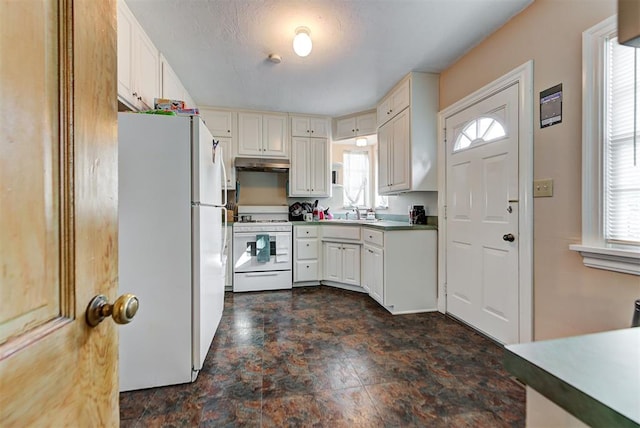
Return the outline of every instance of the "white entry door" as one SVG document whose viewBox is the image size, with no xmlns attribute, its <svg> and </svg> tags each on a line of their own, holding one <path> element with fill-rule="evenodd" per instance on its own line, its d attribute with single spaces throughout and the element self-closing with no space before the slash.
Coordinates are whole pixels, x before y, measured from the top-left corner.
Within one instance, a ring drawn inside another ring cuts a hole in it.
<svg viewBox="0 0 640 428">
<path fill-rule="evenodd" d="M 447 230 L 446 249 L 446 299 L 447 312 L 503 343 L 515 343 L 519 342 L 518 187 L 518 84 L 516 83 L 445 119 L 446 151 L 446 198 L 447 202 L 446 225 Z"/>
</svg>

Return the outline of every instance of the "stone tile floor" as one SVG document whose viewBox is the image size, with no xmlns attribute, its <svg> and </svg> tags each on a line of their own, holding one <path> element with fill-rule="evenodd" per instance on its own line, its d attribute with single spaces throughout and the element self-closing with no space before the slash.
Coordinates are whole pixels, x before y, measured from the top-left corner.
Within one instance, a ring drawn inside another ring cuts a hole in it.
<svg viewBox="0 0 640 428">
<path fill-rule="evenodd" d="M 365 294 L 321 286 L 282 291 L 238 294 L 226 293 L 224 314 L 203 368 L 196 383 L 120 393 L 121 427 L 396 427 L 523 427 L 525 423 L 525 390 L 502 369 L 503 350 L 499 345 L 452 319 L 439 313 L 391 315 Z"/>
</svg>

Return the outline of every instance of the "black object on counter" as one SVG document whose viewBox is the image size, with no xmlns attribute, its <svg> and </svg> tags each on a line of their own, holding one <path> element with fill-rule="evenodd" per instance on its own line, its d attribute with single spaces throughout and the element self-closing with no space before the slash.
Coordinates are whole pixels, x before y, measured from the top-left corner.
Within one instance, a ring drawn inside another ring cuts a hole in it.
<svg viewBox="0 0 640 428">
<path fill-rule="evenodd" d="M 640 327 L 640 299 L 639 299 L 635 301 L 635 303 L 634 310 L 632 320 L 631 327 Z"/>
</svg>

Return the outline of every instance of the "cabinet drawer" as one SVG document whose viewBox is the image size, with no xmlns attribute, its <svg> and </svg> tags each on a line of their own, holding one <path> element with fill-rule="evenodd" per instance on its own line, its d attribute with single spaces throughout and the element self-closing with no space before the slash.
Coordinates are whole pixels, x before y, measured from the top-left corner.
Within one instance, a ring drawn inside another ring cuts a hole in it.
<svg viewBox="0 0 640 428">
<path fill-rule="evenodd" d="M 384 232 L 367 228 L 363 228 L 363 238 L 364 242 L 372 244 L 380 247 L 384 247 Z"/>
<path fill-rule="evenodd" d="M 319 228 L 316 226 L 295 226 L 295 237 L 298 238 L 314 238 L 318 236 L 317 229 Z"/>
<path fill-rule="evenodd" d="M 350 240 L 360 240 L 361 234 L 360 235 L 361 227 L 359 226 L 323 226 L 322 233 L 323 239 L 327 239 Z"/>
<path fill-rule="evenodd" d="M 295 239 L 295 257 L 297 260 L 312 259 L 318 259 L 318 243 L 316 239 Z"/>
<path fill-rule="evenodd" d="M 297 261 L 294 265 L 294 282 L 311 281 L 316 281 L 319 279 L 318 274 L 318 264 L 317 260 L 311 260 L 307 261 Z"/>
</svg>

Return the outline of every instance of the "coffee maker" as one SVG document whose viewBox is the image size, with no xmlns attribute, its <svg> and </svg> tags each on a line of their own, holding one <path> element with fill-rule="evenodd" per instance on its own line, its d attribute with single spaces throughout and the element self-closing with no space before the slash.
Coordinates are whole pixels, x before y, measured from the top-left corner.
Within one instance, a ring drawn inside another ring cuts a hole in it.
<svg viewBox="0 0 640 428">
<path fill-rule="evenodd" d="M 409 212 L 410 224 L 426 224 L 427 222 L 426 212 L 423 205 L 411 205 L 409 208 Z"/>
</svg>

